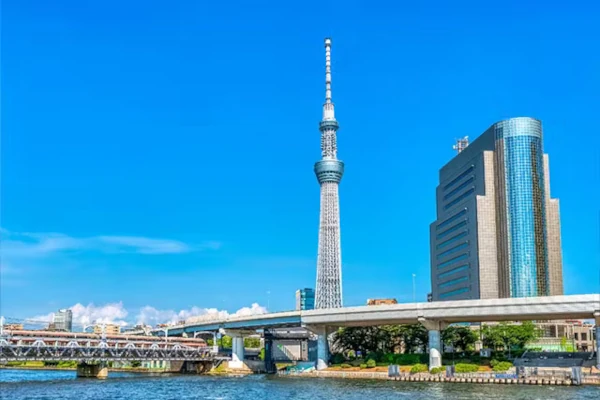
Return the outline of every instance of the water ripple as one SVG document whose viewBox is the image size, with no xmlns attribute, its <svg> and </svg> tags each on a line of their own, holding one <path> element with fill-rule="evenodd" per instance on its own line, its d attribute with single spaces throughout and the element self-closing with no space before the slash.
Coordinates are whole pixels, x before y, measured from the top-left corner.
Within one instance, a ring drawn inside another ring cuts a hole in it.
<svg viewBox="0 0 600 400">
<path fill-rule="evenodd" d="M 315 378 L 281 378 L 257 375 L 239 378 L 184 375 L 154 376 L 138 374 L 112 373 L 107 380 L 85 379 L 76 379 L 74 371 L 36 371 L 0 370 L 0 398 L 20 400 L 94 400 L 98 399 L 131 400 L 217 400 L 268 399 L 327 400 L 331 399 L 358 400 L 370 399 L 385 400 L 391 399 L 432 400 L 443 399 L 472 400 L 484 398 L 488 400 L 555 400 L 574 399 L 583 400 L 600 398 L 600 389 L 591 386 L 581 387 L 523 386 L 397 382 L 362 380 L 346 380 Z"/>
</svg>

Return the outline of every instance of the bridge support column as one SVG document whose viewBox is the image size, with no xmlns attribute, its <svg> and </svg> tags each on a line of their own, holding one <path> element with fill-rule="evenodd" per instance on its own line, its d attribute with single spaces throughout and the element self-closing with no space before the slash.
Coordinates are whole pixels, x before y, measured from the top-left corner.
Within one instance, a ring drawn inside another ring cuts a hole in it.
<svg viewBox="0 0 600 400">
<path fill-rule="evenodd" d="M 91 378 L 106 379 L 108 375 L 108 369 L 106 363 L 93 364 L 81 363 L 77 365 L 77 377 L 87 378 Z"/>
<path fill-rule="evenodd" d="M 418 318 L 419 322 L 428 330 L 429 346 L 429 370 L 442 366 L 442 358 L 441 353 L 442 349 L 441 342 L 441 331 L 445 328 L 446 324 L 444 322 L 435 320 L 427 320 L 424 318 Z"/>
<path fill-rule="evenodd" d="M 243 368 L 244 352 L 245 348 L 244 347 L 244 339 L 242 335 L 232 337 L 232 360 L 230 363 L 230 367 L 235 368 Z"/>
<path fill-rule="evenodd" d="M 226 330 L 224 333 L 232 338 L 232 358 L 229 364 L 229 368 L 234 369 L 245 369 L 247 368 L 244 363 L 245 352 L 244 341 L 244 336 L 255 334 L 255 331 L 243 330 Z"/>
<path fill-rule="evenodd" d="M 595 313 L 594 311 L 595 327 L 595 335 L 596 343 L 595 341 L 596 351 L 596 367 L 599 371 L 600 369 L 600 311 L 596 311 Z"/>
<path fill-rule="evenodd" d="M 316 370 L 322 370 L 327 369 L 330 355 L 329 350 L 328 336 L 328 332 L 327 327 L 319 327 L 314 331 L 317 335 L 317 355 Z"/>
<path fill-rule="evenodd" d="M 217 332 L 213 332 L 213 352 L 214 354 L 218 354 L 219 350 L 219 346 L 218 341 Z"/>
</svg>

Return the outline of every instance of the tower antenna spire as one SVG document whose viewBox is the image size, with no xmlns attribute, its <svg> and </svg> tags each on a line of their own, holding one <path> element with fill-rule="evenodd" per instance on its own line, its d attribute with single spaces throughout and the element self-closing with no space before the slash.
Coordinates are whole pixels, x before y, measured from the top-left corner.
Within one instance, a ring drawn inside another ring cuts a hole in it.
<svg viewBox="0 0 600 400">
<path fill-rule="evenodd" d="M 325 80 L 326 85 L 325 102 L 323 106 L 323 121 L 335 121 L 334 108 L 334 104 L 332 103 L 331 86 L 331 39 L 326 37 L 325 42 L 325 57 L 326 61 Z"/>
<path fill-rule="evenodd" d="M 326 59 L 326 104 L 332 103 L 331 102 L 331 47 L 331 41 L 330 37 L 325 39 Z"/>
</svg>

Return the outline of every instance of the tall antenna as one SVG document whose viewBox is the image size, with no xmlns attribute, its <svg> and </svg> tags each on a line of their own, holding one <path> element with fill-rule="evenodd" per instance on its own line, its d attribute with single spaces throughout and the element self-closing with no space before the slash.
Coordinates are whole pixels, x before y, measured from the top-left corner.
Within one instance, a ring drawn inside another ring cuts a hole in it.
<svg viewBox="0 0 600 400">
<path fill-rule="evenodd" d="M 325 81 L 326 85 L 326 90 L 325 103 L 323 106 L 323 121 L 331 121 L 335 120 L 334 107 L 332 102 L 331 85 L 331 39 L 326 37 L 325 42 L 325 47 L 326 55 L 325 53 L 326 65 L 326 77 Z M 335 153 L 335 149 L 330 149 L 334 151 Z"/>
<path fill-rule="evenodd" d="M 455 145 L 453 145 L 453 149 L 457 151 L 458 154 L 462 152 L 469 144 L 468 136 L 466 136 L 461 139 L 457 139 Z"/>
<path fill-rule="evenodd" d="M 326 102 L 327 104 L 331 103 L 331 39 L 326 37 L 325 41 L 326 57 L 325 55 L 326 61 Z"/>
</svg>

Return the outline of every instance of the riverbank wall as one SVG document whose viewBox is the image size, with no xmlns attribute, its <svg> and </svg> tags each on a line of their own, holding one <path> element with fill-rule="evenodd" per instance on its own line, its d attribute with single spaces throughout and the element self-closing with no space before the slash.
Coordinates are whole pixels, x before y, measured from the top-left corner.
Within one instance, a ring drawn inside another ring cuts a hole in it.
<svg viewBox="0 0 600 400">
<path fill-rule="evenodd" d="M 554 376 L 549 375 L 543 376 L 532 376 L 524 378 L 520 378 L 515 375 L 509 374 L 477 373 L 462 374 L 458 373 L 451 377 L 447 377 L 442 374 L 401 374 L 394 377 L 390 377 L 387 372 L 351 371 L 341 371 L 323 370 L 321 371 L 315 371 L 296 373 L 291 373 L 279 372 L 278 375 L 289 377 L 316 378 L 359 379 L 391 380 L 395 381 L 416 382 L 437 382 L 460 383 L 468 383 L 522 385 L 540 385 L 571 386 L 574 384 L 573 380 L 565 374 Z M 600 374 L 582 376 L 581 384 L 586 385 L 600 385 Z"/>
<path fill-rule="evenodd" d="M 59 371 L 75 371 L 78 369 L 75 367 L 67 367 L 63 368 L 47 366 L 0 366 L 0 369 L 27 370 L 36 370 Z M 151 374 L 172 373 L 172 371 L 151 369 L 145 368 L 108 368 L 109 372 L 121 372 L 136 373 Z"/>
</svg>

